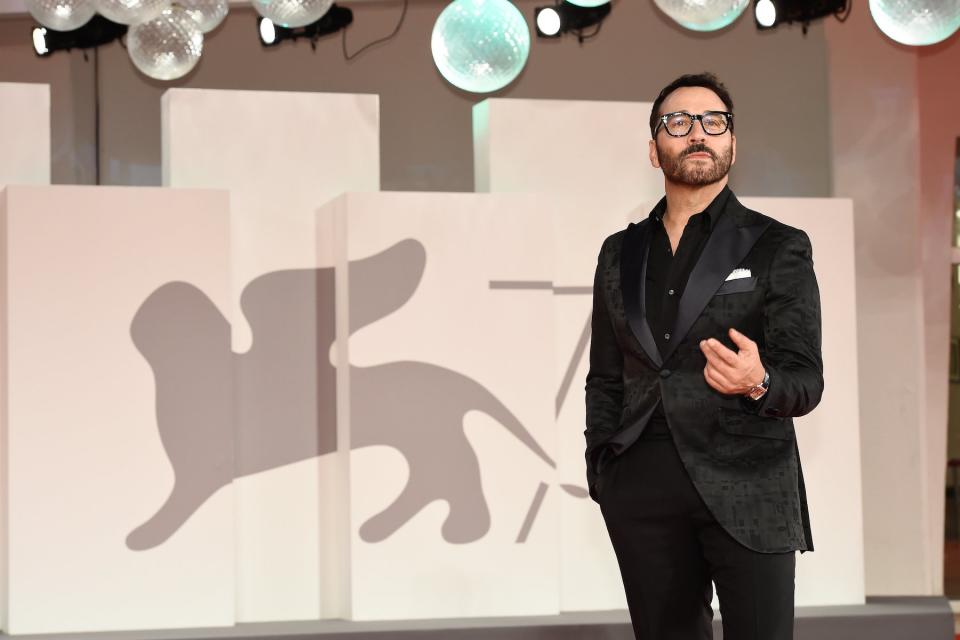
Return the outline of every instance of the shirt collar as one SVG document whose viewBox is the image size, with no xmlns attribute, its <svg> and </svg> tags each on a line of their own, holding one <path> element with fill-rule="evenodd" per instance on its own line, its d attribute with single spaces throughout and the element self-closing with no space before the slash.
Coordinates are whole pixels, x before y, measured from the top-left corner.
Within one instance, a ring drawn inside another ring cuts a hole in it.
<svg viewBox="0 0 960 640">
<path fill-rule="evenodd" d="M 706 213 L 706 217 L 708 224 L 708 228 L 712 229 L 723 213 L 731 191 L 728 184 L 724 187 L 707 206 L 701 213 Z M 657 204 L 648 216 L 662 222 L 662 218 L 666 211 L 667 202 L 665 195 Z"/>
</svg>

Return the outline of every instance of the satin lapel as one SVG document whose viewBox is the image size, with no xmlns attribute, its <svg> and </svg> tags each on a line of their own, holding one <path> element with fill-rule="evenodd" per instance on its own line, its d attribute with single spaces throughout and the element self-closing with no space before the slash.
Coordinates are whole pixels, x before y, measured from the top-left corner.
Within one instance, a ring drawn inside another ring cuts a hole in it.
<svg viewBox="0 0 960 640">
<path fill-rule="evenodd" d="M 621 249 L 621 284 L 625 315 L 630 329 L 652 362 L 658 367 L 662 366 L 662 359 L 645 316 L 645 292 L 646 270 L 650 232 L 650 223 L 648 219 L 640 223 L 630 226 L 624 236 Z"/>
<path fill-rule="evenodd" d="M 726 209 L 709 237 L 696 264 L 690 274 L 687 285 L 679 303 L 678 313 L 670 343 L 663 355 L 663 361 L 667 360 L 686 335 L 709 301 L 731 272 L 746 256 L 769 224 L 769 220 L 750 225 L 739 226 L 738 222 L 742 221 L 741 214 L 746 211 L 731 193 Z"/>
</svg>

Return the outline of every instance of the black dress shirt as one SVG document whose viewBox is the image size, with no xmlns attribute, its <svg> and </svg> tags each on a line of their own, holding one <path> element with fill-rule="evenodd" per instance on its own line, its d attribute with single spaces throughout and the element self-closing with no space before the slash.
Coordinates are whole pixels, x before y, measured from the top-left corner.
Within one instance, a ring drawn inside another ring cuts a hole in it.
<svg viewBox="0 0 960 640">
<path fill-rule="evenodd" d="M 730 193 L 730 188 L 726 185 L 704 210 L 691 216 L 684 228 L 675 254 L 672 250 L 669 237 L 662 220 L 666 210 L 666 198 L 662 199 L 650 213 L 651 233 L 647 259 L 645 291 L 645 315 L 660 352 L 664 353 L 672 337 L 680 300 L 692 270 L 699 258 L 710 234 L 723 212 Z M 670 438 L 661 400 L 657 406 L 649 424 L 640 437 L 651 439 Z"/>
</svg>

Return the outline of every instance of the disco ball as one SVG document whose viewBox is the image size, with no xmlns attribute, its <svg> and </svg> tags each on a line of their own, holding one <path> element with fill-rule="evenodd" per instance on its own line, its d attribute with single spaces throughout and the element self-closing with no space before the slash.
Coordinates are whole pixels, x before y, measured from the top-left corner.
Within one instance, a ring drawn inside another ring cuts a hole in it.
<svg viewBox="0 0 960 640">
<path fill-rule="evenodd" d="M 497 91 L 515 80 L 526 64 L 530 47 L 530 33 L 522 14 L 509 0 L 455 0 L 442 11 L 433 28 L 431 46 L 434 61 L 441 75 L 450 83 L 463 90 L 478 93 Z"/>
<path fill-rule="evenodd" d="M 187 10 L 178 5 L 174 5 L 152 20 L 132 26 L 127 33 L 127 46 L 130 57 L 136 67 L 147 76 L 159 80 L 172 80 L 182 77 L 191 71 L 198 62 L 202 52 L 203 35 L 196 21 Z"/>
<path fill-rule="evenodd" d="M 254 7 L 261 16 L 270 20 L 275 24 L 288 28 L 302 27 L 317 21 L 327 13 L 333 4 L 333 0 L 253 0 Z"/>
<path fill-rule="evenodd" d="M 895 41 L 908 45 L 930 45 L 946 39 L 960 28 L 960 0 L 869 0 L 869 6 L 873 19 L 882 32 Z"/>
<path fill-rule="evenodd" d="M 149 21 L 158 16 L 165 9 L 170 6 L 170 0 L 94 0 L 94 4 L 98 13 L 114 22 L 127 25 Z"/>
<path fill-rule="evenodd" d="M 212 30 L 221 24 L 228 12 L 228 0 L 176 0 L 176 2 L 185 8 L 197 22 L 202 32 L 206 33 Z"/>
<path fill-rule="evenodd" d="M 43 26 L 56 31 L 70 31 L 80 27 L 91 19 L 96 11 L 93 0 L 26 0 L 26 6 L 31 16 Z"/>
<path fill-rule="evenodd" d="M 750 0 L 654 0 L 656 6 L 668 16 L 685 28 L 696 31 L 712 31 L 724 28 L 736 20 L 750 3 Z"/>
<path fill-rule="evenodd" d="M 574 5 L 582 7 L 591 8 L 600 6 L 606 4 L 610 3 L 610 0 L 567 0 L 568 3 Z"/>
</svg>

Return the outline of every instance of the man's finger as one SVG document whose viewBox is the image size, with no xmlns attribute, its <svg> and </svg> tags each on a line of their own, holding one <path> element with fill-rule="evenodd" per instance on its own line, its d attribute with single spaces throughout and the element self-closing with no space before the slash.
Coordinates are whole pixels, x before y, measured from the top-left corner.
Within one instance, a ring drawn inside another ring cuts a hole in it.
<svg viewBox="0 0 960 640">
<path fill-rule="evenodd" d="M 732 379 L 737 377 L 737 372 L 738 368 L 729 364 L 713 351 L 708 348 L 704 350 L 704 351 L 708 364 L 721 373 L 728 379 Z"/>
<path fill-rule="evenodd" d="M 750 350 L 755 349 L 756 345 L 754 341 L 731 326 L 728 333 L 733 341 L 739 349 L 746 349 Z"/>
<path fill-rule="evenodd" d="M 701 342 L 701 345 L 705 354 L 712 352 L 720 359 L 729 365 L 734 367 L 738 365 L 739 361 L 737 353 L 729 349 L 720 342 L 714 338 L 710 338 Z"/>
<path fill-rule="evenodd" d="M 732 389 L 733 386 L 728 379 L 714 368 L 708 365 L 705 369 L 705 375 L 708 380 L 712 380 L 715 384 L 715 388 L 725 393 L 726 393 L 728 389 Z"/>
<path fill-rule="evenodd" d="M 723 392 L 723 389 L 719 388 L 718 384 L 713 378 L 711 374 L 708 370 L 708 368 L 704 368 L 704 376 L 705 380 L 709 386 L 718 391 Z"/>
</svg>

